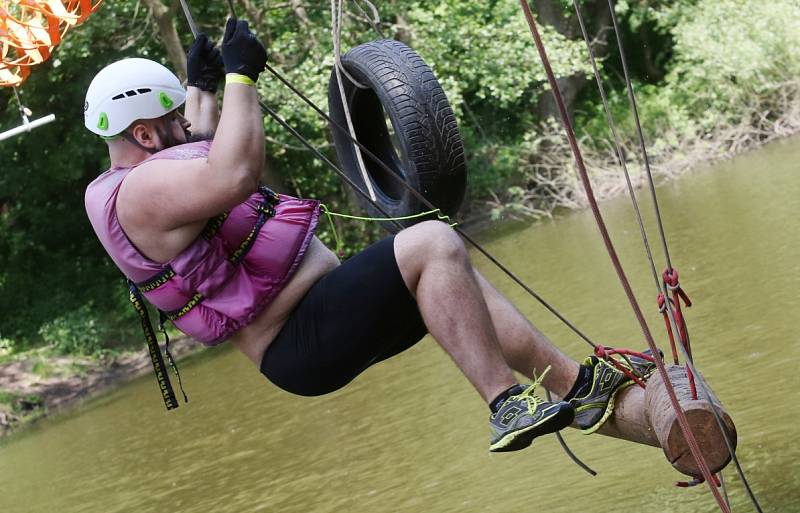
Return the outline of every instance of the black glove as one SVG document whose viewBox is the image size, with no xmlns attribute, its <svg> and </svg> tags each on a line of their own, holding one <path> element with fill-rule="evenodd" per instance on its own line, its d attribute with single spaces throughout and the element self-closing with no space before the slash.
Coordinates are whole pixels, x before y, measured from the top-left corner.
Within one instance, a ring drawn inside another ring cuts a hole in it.
<svg viewBox="0 0 800 513">
<path fill-rule="evenodd" d="M 212 93 L 216 92 L 218 83 L 224 74 L 223 62 L 222 57 L 219 51 L 206 35 L 201 33 L 197 37 L 187 53 L 187 84 Z"/>
<path fill-rule="evenodd" d="M 225 73 L 234 73 L 248 76 L 251 80 L 256 81 L 260 72 L 264 70 L 267 62 L 267 53 L 263 46 L 250 30 L 246 21 L 229 18 L 227 23 L 222 45 L 222 52 Z"/>
</svg>

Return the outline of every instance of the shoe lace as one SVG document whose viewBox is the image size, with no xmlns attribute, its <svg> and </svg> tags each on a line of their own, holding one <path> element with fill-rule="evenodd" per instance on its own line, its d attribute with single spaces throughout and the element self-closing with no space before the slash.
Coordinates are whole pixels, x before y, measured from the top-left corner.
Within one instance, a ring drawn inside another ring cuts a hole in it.
<svg viewBox="0 0 800 513">
<path fill-rule="evenodd" d="M 535 389 L 542 384 L 544 378 L 549 371 L 551 367 L 547 366 L 541 374 L 519 394 L 512 396 L 512 399 L 521 400 L 525 402 L 529 409 L 530 413 L 534 413 L 538 408 L 539 405 L 545 401 L 538 396 L 534 395 Z"/>
<path fill-rule="evenodd" d="M 619 362 L 611 357 L 611 362 L 601 358 L 598 358 L 598 365 L 603 365 L 614 372 L 623 374 L 623 382 L 630 381 L 634 381 L 644 387 L 644 385 L 641 385 L 641 380 L 644 376 L 639 373 L 631 361 L 625 355 L 621 355 L 624 361 Z"/>
</svg>

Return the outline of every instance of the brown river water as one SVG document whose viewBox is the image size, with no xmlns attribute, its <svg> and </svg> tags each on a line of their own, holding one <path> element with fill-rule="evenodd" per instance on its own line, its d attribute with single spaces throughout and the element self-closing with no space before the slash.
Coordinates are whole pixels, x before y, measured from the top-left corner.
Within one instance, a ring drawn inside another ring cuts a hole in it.
<svg viewBox="0 0 800 513">
<path fill-rule="evenodd" d="M 487 408 L 435 342 L 428 338 L 404 354 L 372 368 L 343 390 L 323 398 L 296 398 L 271 386 L 244 357 L 227 347 L 210 350 L 185 362 L 180 369 L 192 402 L 167 414 L 150 375 L 70 411 L 42 421 L 0 445 L 0 513 L 232 512 L 577 512 L 586 513 L 615 511 L 681 513 L 718 511 L 707 487 L 680 489 L 672 484 L 682 478 L 665 460 L 660 450 L 598 435 L 584 436 L 573 430 L 564 431 L 569 445 L 600 474 L 591 478 L 564 456 L 553 436 L 537 439 L 531 448 L 516 453 L 489 454 Z M 687 312 L 696 363 L 731 414 L 739 431 L 739 458 L 764 511 L 780 513 L 800 512 L 800 407 L 800 342 L 797 331 L 800 320 L 800 140 L 792 139 L 695 173 L 658 188 L 674 265 L 695 305 Z M 638 348 L 646 345 L 603 249 L 590 212 L 577 212 L 529 225 L 500 225 L 482 235 L 489 249 L 596 341 L 609 345 Z M 666 344 L 663 323 L 656 313 L 653 283 L 628 199 L 621 198 L 602 204 L 614 240 L 659 343 Z M 475 264 L 571 357 L 584 359 L 590 348 L 476 253 Z M 731 465 L 724 473 L 734 512 L 754 512 Z M 651 205 L 643 201 L 647 224 L 652 225 Z"/>
</svg>

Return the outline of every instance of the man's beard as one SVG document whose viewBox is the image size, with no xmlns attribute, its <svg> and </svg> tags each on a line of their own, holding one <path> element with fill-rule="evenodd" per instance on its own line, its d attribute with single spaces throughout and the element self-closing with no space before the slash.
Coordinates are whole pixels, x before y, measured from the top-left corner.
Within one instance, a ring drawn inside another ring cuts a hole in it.
<svg viewBox="0 0 800 513">
<path fill-rule="evenodd" d="M 165 130 L 163 126 L 156 128 L 157 132 L 162 143 L 162 147 L 156 151 L 160 151 L 179 145 L 184 144 L 187 142 L 191 142 L 192 134 L 187 130 L 182 128 L 185 135 L 185 140 L 181 140 L 174 136 L 173 132 L 170 130 Z"/>
<path fill-rule="evenodd" d="M 187 137 L 187 143 L 213 140 L 215 134 L 211 133 L 209 134 L 207 133 L 193 133 L 189 131 L 186 131 Z"/>
</svg>

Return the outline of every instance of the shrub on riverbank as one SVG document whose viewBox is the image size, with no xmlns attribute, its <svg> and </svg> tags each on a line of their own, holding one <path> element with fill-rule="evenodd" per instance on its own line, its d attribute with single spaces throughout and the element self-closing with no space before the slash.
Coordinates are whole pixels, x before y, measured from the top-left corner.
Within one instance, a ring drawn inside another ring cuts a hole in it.
<svg viewBox="0 0 800 513">
<path fill-rule="evenodd" d="M 661 180 L 674 177 L 697 165 L 731 156 L 773 139 L 800 132 L 800 54 L 796 50 L 800 42 L 800 10 L 793 0 L 778 0 L 769 4 L 732 0 L 721 0 L 716 2 L 683 1 L 651 11 L 649 15 L 674 41 L 674 54 L 664 79 L 658 84 L 634 83 L 638 109 L 645 135 L 648 155 L 654 176 Z M 561 125 L 552 122 L 541 124 L 527 133 L 521 147 L 520 180 L 491 201 L 495 215 L 530 216 L 547 215 L 557 207 L 580 208 L 587 206 L 583 191 L 575 175 L 573 158 Z M 592 176 L 596 194 L 601 198 L 617 195 L 626 189 L 602 104 L 592 97 L 577 111 L 576 124 L 586 164 Z M 638 140 L 623 83 L 616 79 L 606 81 L 611 110 L 620 134 L 622 151 L 635 185 L 640 186 L 646 178 Z"/>
</svg>

